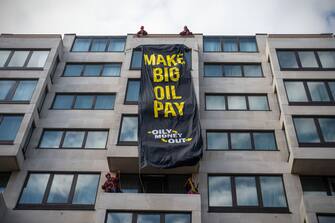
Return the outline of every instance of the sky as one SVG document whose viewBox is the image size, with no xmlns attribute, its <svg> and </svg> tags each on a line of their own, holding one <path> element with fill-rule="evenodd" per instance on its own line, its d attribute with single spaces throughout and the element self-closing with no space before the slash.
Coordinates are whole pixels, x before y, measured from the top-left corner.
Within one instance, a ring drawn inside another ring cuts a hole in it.
<svg viewBox="0 0 335 223">
<path fill-rule="evenodd" d="M 251 35 L 258 33 L 335 33 L 335 0 L 0 0 L 0 33 L 55 33 L 59 34 L 74 33 L 81 35 L 124 35 L 128 33 L 136 33 L 142 24 L 149 33 L 179 33 L 186 24 L 192 32 L 210 35 Z"/>
</svg>

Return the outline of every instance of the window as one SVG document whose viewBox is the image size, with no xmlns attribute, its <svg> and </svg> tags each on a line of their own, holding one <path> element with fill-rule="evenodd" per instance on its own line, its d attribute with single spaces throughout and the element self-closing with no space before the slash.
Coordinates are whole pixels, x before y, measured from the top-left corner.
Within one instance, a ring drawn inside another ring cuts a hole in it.
<svg viewBox="0 0 335 223">
<path fill-rule="evenodd" d="M 137 115 L 123 115 L 121 120 L 120 129 L 119 133 L 118 144 L 122 145 L 123 144 L 128 145 L 126 144 L 133 145 L 137 145 L 138 135 L 137 137 L 138 131 L 138 119 Z"/>
<path fill-rule="evenodd" d="M 0 113 L 0 144 L 12 144 L 14 141 L 16 137 L 18 131 L 20 127 L 23 117 L 22 115 L 1 115 Z"/>
<path fill-rule="evenodd" d="M 107 214 L 106 219 L 106 223 L 132 223 L 130 222 L 137 223 L 191 223 L 191 215 L 190 213 L 178 212 L 170 212 L 166 213 L 154 212 L 153 213 L 147 212 L 122 212 L 108 211 Z"/>
<path fill-rule="evenodd" d="M 241 131 L 243 130 L 237 131 L 213 131 L 209 130 L 206 132 L 207 140 L 207 150 L 266 150 L 264 151 L 271 150 L 277 150 L 275 136 L 273 131 Z"/>
<path fill-rule="evenodd" d="M 53 104 L 52 109 L 73 110 L 113 110 L 114 108 L 115 98 L 115 94 L 56 94 Z"/>
<path fill-rule="evenodd" d="M 31 69 L 38 68 L 43 68 L 49 54 L 49 50 L 0 50 L 0 68 L 15 68 L 13 69 L 20 68 L 33 68 Z"/>
<path fill-rule="evenodd" d="M 4 172 L 0 172 L 0 193 L 3 193 L 5 190 L 10 177 L 10 173 Z"/>
<path fill-rule="evenodd" d="M 18 102 L 16 103 L 23 102 L 29 102 L 32 96 L 36 86 L 37 82 L 36 80 L 0 80 L 0 102 L 6 103 L 7 102 Z"/>
<path fill-rule="evenodd" d="M 73 130 L 67 129 L 69 130 L 63 130 L 52 129 L 48 130 L 44 130 L 40 141 L 39 148 L 44 149 L 101 149 L 105 149 L 107 144 L 108 134 L 108 130 L 76 130 L 78 129 Z"/>
<path fill-rule="evenodd" d="M 138 79 L 129 79 L 127 85 L 127 89 L 126 91 L 125 102 L 123 103 L 128 104 L 137 104 L 138 102 L 140 90 L 140 80 Z"/>
<path fill-rule="evenodd" d="M 206 110 L 234 110 L 247 111 L 245 110 L 252 111 L 269 111 L 269 107 L 267 97 L 266 95 L 232 95 L 216 94 L 218 95 L 210 94 L 206 94 L 205 97 L 206 105 Z"/>
<path fill-rule="evenodd" d="M 94 207 L 99 181 L 100 175 L 95 173 L 69 173 L 66 172 L 62 173 L 29 173 L 16 208 L 27 209 L 93 209 Z"/>
<path fill-rule="evenodd" d="M 210 211 L 236 212 L 280 212 L 288 213 L 288 209 L 282 176 L 245 176 L 241 175 L 237 176 L 226 176 L 212 175 L 208 177 L 209 208 Z"/>
<path fill-rule="evenodd" d="M 333 223 L 335 220 L 335 215 L 327 214 L 317 214 L 318 222 L 319 223 Z"/>
<path fill-rule="evenodd" d="M 204 52 L 256 52 L 258 51 L 255 37 L 204 37 Z"/>
<path fill-rule="evenodd" d="M 334 96 L 335 90 L 335 81 L 326 81 L 322 80 L 318 81 L 314 80 L 308 81 L 295 81 L 287 80 L 284 81 L 287 94 L 290 104 L 295 105 L 335 105 L 335 100 Z"/>
<path fill-rule="evenodd" d="M 324 195 L 328 196 L 335 195 L 335 184 L 334 177 L 318 176 L 300 176 L 301 186 L 302 184 L 303 193 L 309 195 Z"/>
<path fill-rule="evenodd" d="M 335 50 L 317 50 L 303 49 L 291 50 L 277 49 L 277 55 L 278 59 L 281 70 L 335 70 Z"/>
<path fill-rule="evenodd" d="M 204 76 L 207 77 L 263 77 L 262 68 L 261 69 L 261 64 L 233 64 L 223 63 L 219 64 L 211 63 L 205 63 L 204 66 Z"/>
<path fill-rule="evenodd" d="M 78 64 L 70 63 L 72 64 L 67 64 L 64 70 L 63 76 L 68 77 L 80 77 L 78 76 L 93 77 L 101 76 L 108 77 L 116 77 L 120 76 L 121 70 L 121 63 L 115 63 L 95 64 Z"/>
<path fill-rule="evenodd" d="M 141 175 L 142 185 L 140 181 L 138 174 L 121 174 L 122 182 L 122 187 L 121 189 L 123 193 L 164 193 L 183 194 L 187 192 L 184 186 L 190 176 L 190 175 L 175 174 L 163 175 L 145 174 Z M 142 186 L 143 183 L 143 188 Z"/>
<path fill-rule="evenodd" d="M 141 69 L 142 63 L 142 51 L 139 49 L 133 49 L 132 57 L 131 60 L 131 64 L 130 69 L 132 70 Z"/>
<path fill-rule="evenodd" d="M 77 37 L 74 42 L 72 49 L 72 52 L 122 52 L 124 51 L 126 38 L 124 37 L 101 38 L 80 37 Z"/>
<path fill-rule="evenodd" d="M 293 119 L 298 140 L 300 146 L 335 146 L 335 118 L 331 116 L 329 117 L 325 116 L 315 117 L 305 116 L 307 117 L 301 116 L 294 116 Z"/>
</svg>

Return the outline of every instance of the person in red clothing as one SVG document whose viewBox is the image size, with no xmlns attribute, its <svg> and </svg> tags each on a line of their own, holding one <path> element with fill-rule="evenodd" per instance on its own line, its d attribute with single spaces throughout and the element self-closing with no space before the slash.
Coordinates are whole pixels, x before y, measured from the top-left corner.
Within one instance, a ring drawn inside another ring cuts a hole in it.
<svg viewBox="0 0 335 223">
<path fill-rule="evenodd" d="M 148 34 L 147 31 L 144 30 L 144 26 L 141 26 L 140 29 L 141 30 L 137 32 L 137 37 L 147 36 L 146 35 Z"/>
<path fill-rule="evenodd" d="M 107 179 L 103 185 L 102 184 L 102 188 L 105 192 L 114 193 L 120 193 L 122 192 L 120 188 L 120 173 L 119 171 L 115 174 L 116 175 L 112 177 L 110 173 L 108 173 L 105 175 Z"/>
<path fill-rule="evenodd" d="M 189 35 L 193 35 L 193 33 L 189 30 L 187 26 L 184 26 L 184 29 L 181 33 L 180 31 L 180 35 L 184 36 Z"/>
</svg>

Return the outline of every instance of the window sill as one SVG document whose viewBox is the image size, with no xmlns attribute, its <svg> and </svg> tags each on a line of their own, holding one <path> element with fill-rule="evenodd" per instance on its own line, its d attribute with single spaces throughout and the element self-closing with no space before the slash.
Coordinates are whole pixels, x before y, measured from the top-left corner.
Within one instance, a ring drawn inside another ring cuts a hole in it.
<svg viewBox="0 0 335 223">
<path fill-rule="evenodd" d="M 55 205 L 32 205 L 26 204 L 28 205 L 18 205 L 13 209 L 18 210 L 80 210 L 91 211 L 95 211 L 95 209 L 94 205 L 69 205 L 63 204 Z"/>
<path fill-rule="evenodd" d="M 274 213 L 272 214 L 278 213 L 287 214 L 291 214 L 291 213 L 288 208 L 267 208 L 249 207 L 238 208 L 230 207 L 209 207 L 208 210 L 208 212 L 216 212 L 235 213 Z"/>
</svg>

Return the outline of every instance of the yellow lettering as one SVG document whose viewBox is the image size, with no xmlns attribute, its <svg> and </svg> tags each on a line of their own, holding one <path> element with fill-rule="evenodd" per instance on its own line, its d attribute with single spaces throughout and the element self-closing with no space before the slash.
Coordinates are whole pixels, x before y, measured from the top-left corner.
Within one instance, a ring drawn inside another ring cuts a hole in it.
<svg viewBox="0 0 335 223">
<path fill-rule="evenodd" d="M 183 111 L 185 102 L 179 102 L 181 103 L 175 102 L 174 103 L 174 104 L 176 107 L 178 111 L 178 114 L 181 116 L 183 116 Z"/>
<path fill-rule="evenodd" d="M 155 54 L 151 54 L 150 57 L 150 59 L 148 55 L 149 54 L 144 54 L 144 58 L 145 64 L 150 65 L 155 65 L 156 63 L 156 59 Z"/>
<path fill-rule="evenodd" d="M 173 55 L 167 55 L 166 58 L 168 66 L 172 66 L 170 65 L 176 66 L 177 64 L 175 60 L 176 54 L 171 54 Z"/>
<path fill-rule="evenodd" d="M 181 99 L 182 97 L 181 96 L 177 96 L 176 94 L 176 90 L 174 85 L 172 85 L 171 88 L 171 93 L 172 99 Z"/>
<path fill-rule="evenodd" d="M 166 62 L 163 55 L 159 54 L 157 56 L 157 62 L 156 60 L 157 65 L 162 64 L 165 66 L 167 66 Z"/>
<path fill-rule="evenodd" d="M 164 78 L 162 74 L 163 72 L 162 68 L 156 67 L 157 68 L 153 68 L 153 81 L 156 82 L 162 82 Z"/>
<path fill-rule="evenodd" d="M 177 55 L 177 63 L 180 64 L 185 64 L 184 57 L 183 59 L 183 55 L 184 54 L 180 53 L 178 54 Z"/>
<path fill-rule="evenodd" d="M 164 106 L 162 105 L 164 104 L 156 100 L 154 100 L 154 118 L 158 118 L 159 111 L 162 111 Z"/>
<path fill-rule="evenodd" d="M 178 67 L 174 67 L 170 68 L 170 79 L 175 82 L 179 82 L 178 81 L 180 77 L 179 67 L 178 69 Z"/>
<path fill-rule="evenodd" d="M 164 98 L 164 88 L 161 86 L 156 86 L 155 85 L 154 90 L 155 99 L 159 100 L 163 100 Z"/>
<path fill-rule="evenodd" d="M 169 117 L 169 113 L 170 114 L 174 117 L 176 116 L 176 113 L 173 107 L 171 102 L 167 102 L 165 103 L 164 116 L 165 118 Z"/>
</svg>

